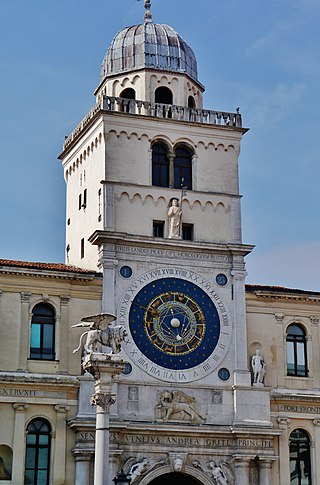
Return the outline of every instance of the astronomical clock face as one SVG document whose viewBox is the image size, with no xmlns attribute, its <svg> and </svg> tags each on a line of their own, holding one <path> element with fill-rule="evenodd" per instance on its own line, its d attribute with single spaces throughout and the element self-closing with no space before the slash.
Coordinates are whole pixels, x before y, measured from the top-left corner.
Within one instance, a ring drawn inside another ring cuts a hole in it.
<svg viewBox="0 0 320 485">
<path fill-rule="evenodd" d="M 165 381 L 180 382 L 188 382 L 199 379 L 212 372 L 221 362 L 230 343 L 230 321 L 226 307 L 212 285 L 194 272 L 175 268 L 153 270 L 145 274 L 132 283 L 121 300 L 118 313 L 118 323 L 127 326 L 129 335 L 124 345 L 124 350 L 128 355 L 139 367 L 152 376 Z"/>
</svg>

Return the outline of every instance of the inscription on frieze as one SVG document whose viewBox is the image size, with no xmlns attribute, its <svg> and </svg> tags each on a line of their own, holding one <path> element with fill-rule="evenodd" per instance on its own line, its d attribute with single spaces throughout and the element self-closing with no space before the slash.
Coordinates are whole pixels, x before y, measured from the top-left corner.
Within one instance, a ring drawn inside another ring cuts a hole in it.
<svg viewBox="0 0 320 485">
<path fill-rule="evenodd" d="M 171 250 L 167 250 L 146 248 L 138 247 L 122 246 L 118 246 L 117 250 L 122 253 L 138 254 L 139 255 L 155 257 L 162 257 L 176 259 L 181 259 L 202 261 L 212 261 L 224 263 L 230 263 L 231 261 L 230 257 L 227 255 L 210 254 L 201 252 L 190 252 Z"/>
<path fill-rule="evenodd" d="M 39 391 L 35 390 L 16 389 L 4 388 L 0 388 L 0 396 L 15 397 L 34 397 L 39 396 Z"/>
<path fill-rule="evenodd" d="M 315 406 L 309 405 L 311 406 L 303 405 L 279 405 L 279 411 L 282 412 L 290 412 L 308 414 L 320 414 L 320 406 Z"/>
</svg>

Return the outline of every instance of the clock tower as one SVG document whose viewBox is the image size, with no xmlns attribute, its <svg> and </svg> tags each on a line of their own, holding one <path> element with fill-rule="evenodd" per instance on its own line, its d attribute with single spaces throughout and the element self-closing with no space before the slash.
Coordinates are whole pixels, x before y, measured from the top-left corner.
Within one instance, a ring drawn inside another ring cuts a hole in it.
<svg viewBox="0 0 320 485">
<path fill-rule="evenodd" d="M 145 1 L 144 23 L 122 29 L 112 41 L 103 60 L 100 82 L 95 92 L 96 104 L 66 140 L 61 156 L 67 187 L 67 218 L 66 235 L 67 263 L 104 272 L 102 311 L 116 314 L 118 323 L 127 329 L 127 337 L 122 349 L 128 367 L 117 383 L 118 400 L 115 408 L 111 448 L 114 453 L 111 466 L 113 476 L 120 470 L 130 473 L 133 464 L 146 466 L 136 483 L 150 483 L 158 477 L 183 472 L 197 481 L 189 483 L 212 483 L 206 478 L 211 469 L 205 464 L 222 461 L 230 470 L 230 476 L 239 476 L 237 483 L 249 483 L 249 468 L 243 443 L 253 432 L 262 444 L 254 453 L 272 458 L 273 452 L 268 389 L 252 387 L 248 361 L 245 304 L 245 257 L 253 247 L 242 243 L 238 164 L 241 139 L 246 132 L 239 111 L 224 112 L 203 108 L 204 87 L 198 79 L 197 62 L 194 52 L 173 28 L 153 21 L 150 2 Z M 90 412 L 80 401 L 78 429 Z M 79 442 L 77 448 L 80 454 L 83 445 Z M 271 443 L 267 451 L 264 443 Z"/>
</svg>

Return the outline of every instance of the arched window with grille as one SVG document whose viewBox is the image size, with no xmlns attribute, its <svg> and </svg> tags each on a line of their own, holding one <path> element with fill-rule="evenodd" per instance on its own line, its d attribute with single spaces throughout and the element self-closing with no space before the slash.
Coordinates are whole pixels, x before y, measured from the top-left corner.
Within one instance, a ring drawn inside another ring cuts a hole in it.
<svg viewBox="0 0 320 485">
<path fill-rule="evenodd" d="M 174 168 L 174 188 L 181 188 L 181 184 L 185 187 L 190 190 L 192 189 L 192 153 L 187 147 L 183 146 L 179 146 L 175 149 Z"/>
<path fill-rule="evenodd" d="M 48 422 L 42 419 L 35 419 L 30 422 L 27 428 L 26 443 L 25 470 L 25 474 L 24 485 L 49 485 L 50 465 L 50 450 L 51 428 Z"/>
<path fill-rule="evenodd" d="M 169 161 L 166 144 L 160 143 L 155 143 L 152 148 L 152 185 L 162 187 L 169 187 Z"/>
<path fill-rule="evenodd" d="M 304 377 L 308 376 L 307 355 L 306 334 L 304 329 L 300 325 L 292 324 L 287 327 L 286 342 L 287 376 L 297 376 Z"/>
<path fill-rule="evenodd" d="M 51 360 L 55 360 L 55 311 L 51 305 L 44 303 L 40 303 L 34 307 L 32 313 L 30 347 L 30 359 Z"/>
<path fill-rule="evenodd" d="M 310 441 L 308 434 L 304 430 L 300 429 L 296 429 L 291 433 L 289 446 L 290 448 L 290 485 L 312 485 L 311 470 Z"/>
</svg>

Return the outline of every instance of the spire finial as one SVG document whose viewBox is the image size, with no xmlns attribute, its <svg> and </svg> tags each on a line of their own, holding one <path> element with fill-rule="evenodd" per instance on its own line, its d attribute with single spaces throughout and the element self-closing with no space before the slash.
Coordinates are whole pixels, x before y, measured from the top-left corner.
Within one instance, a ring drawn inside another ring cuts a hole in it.
<svg viewBox="0 0 320 485">
<path fill-rule="evenodd" d="M 145 23 L 149 22 L 153 22 L 153 19 L 151 11 L 151 1 L 149 0 L 144 0 L 144 4 L 146 11 L 144 17 L 144 21 Z"/>
</svg>

